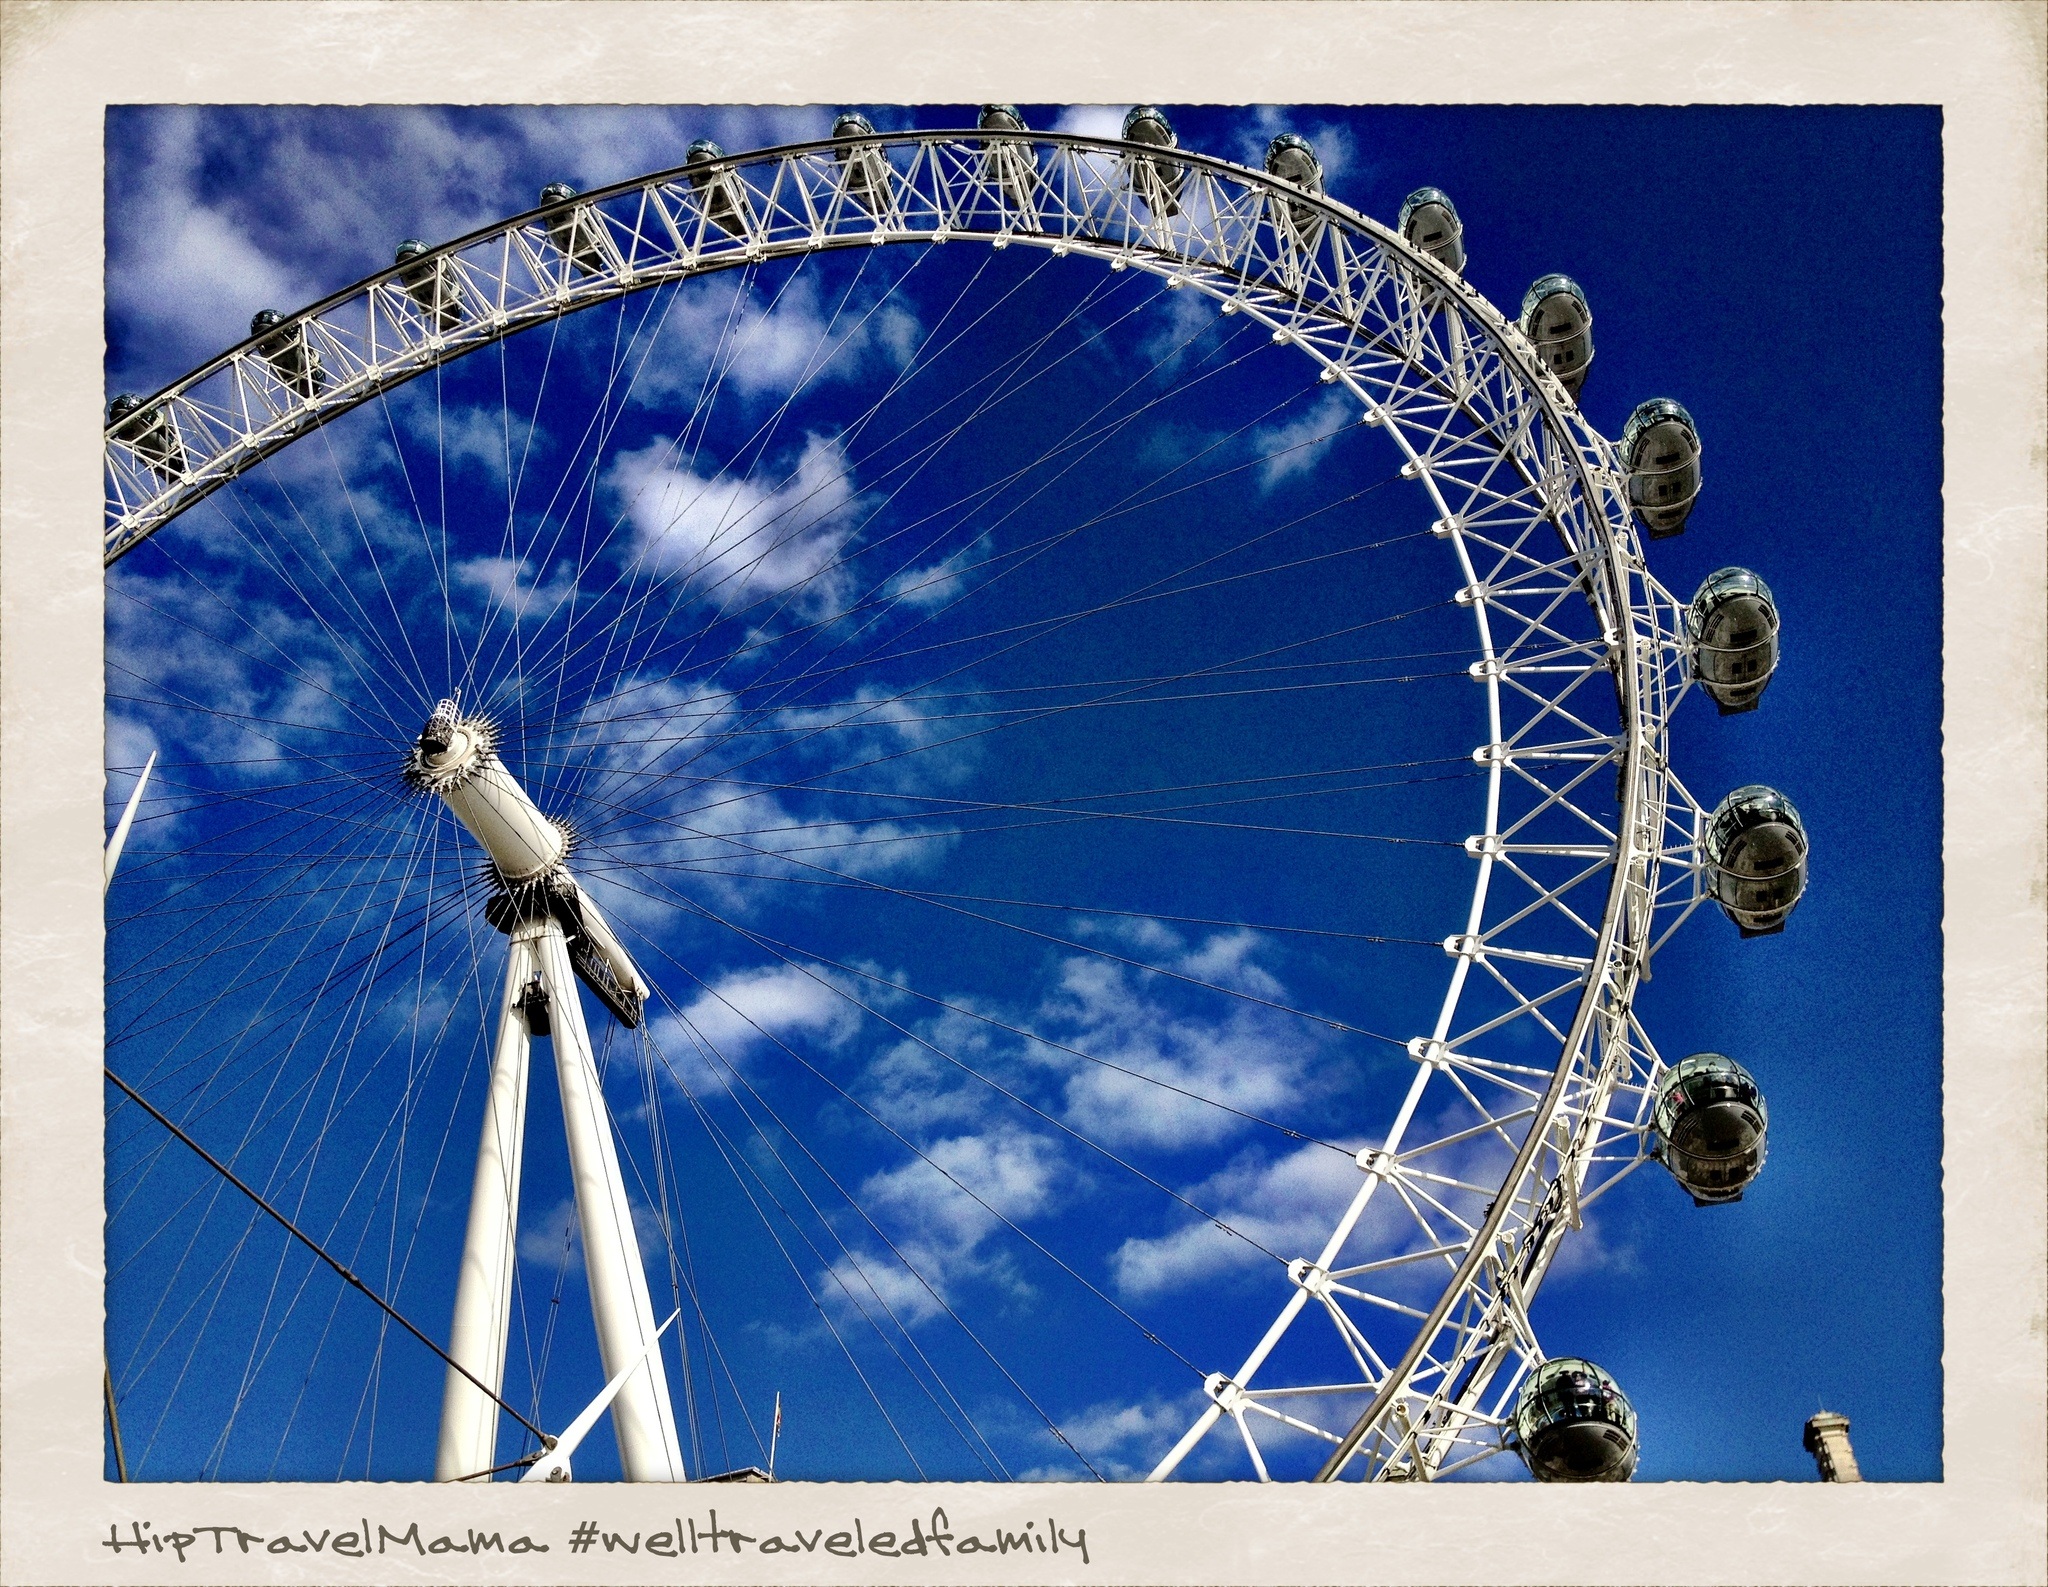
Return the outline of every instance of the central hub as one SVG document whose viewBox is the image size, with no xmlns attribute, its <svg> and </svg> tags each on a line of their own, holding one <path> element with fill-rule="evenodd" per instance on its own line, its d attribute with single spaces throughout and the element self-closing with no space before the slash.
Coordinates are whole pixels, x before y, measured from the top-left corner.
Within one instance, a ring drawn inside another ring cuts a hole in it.
<svg viewBox="0 0 2048 1587">
<path fill-rule="evenodd" d="M 407 759 L 406 778 L 413 786 L 438 795 L 484 848 L 505 888 L 516 889 L 541 881 L 566 860 L 570 840 L 561 826 L 545 817 L 496 755 L 497 727 L 486 717 L 462 714 L 454 699 L 445 699 L 438 703 Z"/>
<path fill-rule="evenodd" d="M 487 717 L 463 713 L 454 699 L 440 700 L 407 756 L 403 775 L 410 786 L 439 797 L 488 854 L 499 889 L 484 908 L 488 923 L 508 934 L 525 922 L 547 919 L 565 935 L 575 973 L 629 1028 L 637 1026 L 648 989 L 626 951 L 566 864 L 572 841 L 564 825 L 545 817 L 496 754 L 499 730 Z"/>
<path fill-rule="evenodd" d="M 438 703 L 408 755 L 404 774 L 409 784 L 426 792 L 444 793 L 470 780 L 495 753 L 498 741 L 497 727 L 488 717 L 462 714 L 456 700 L 445 698 Z"/>
</svg>

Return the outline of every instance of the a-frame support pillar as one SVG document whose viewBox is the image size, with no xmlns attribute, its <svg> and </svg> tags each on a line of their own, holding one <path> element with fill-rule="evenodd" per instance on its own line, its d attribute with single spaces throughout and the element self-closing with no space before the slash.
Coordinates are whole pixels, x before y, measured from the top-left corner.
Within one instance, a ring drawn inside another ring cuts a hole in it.
<svg viewBox="0 0 2048 1587">
<path fill-rule="evenodd" d="M 499 1030 L 481 1134 L 449 1353 L 485 1384 L 501 1394 L 509 1331 L 530 1040 L 547 1033 L 554 1051 L 586 1270 L 604 1371 L 608 1378 L 644 1351 L 656 1332 L 640 1252 L 563 929 L 551 916 L 520 923 L 511 932 Z M 657 1349 L 645 1359 L 614 1400 L 611 1412 L 627 1481 L 683 1481 L 685 1476 L 662 1357 Z M 446 1376 L 436 1474 L 438 1481 L 472 1477 L 495 1466 L 499 1406 L 453 1369 Z"/>
</svg>

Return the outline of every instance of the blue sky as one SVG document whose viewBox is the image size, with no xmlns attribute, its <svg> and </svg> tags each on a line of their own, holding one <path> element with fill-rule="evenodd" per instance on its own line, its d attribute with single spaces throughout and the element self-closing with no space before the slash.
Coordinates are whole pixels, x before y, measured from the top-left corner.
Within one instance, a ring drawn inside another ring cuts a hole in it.
<svg viewBox="0 0 2048 1587">
<path fill-rule="evenodd" d="M 431 700 L 464 672 L 507 727 L 507 761 L 579 830 L 579 861 L 667 998 L 645 1054 L 612 1037 L 607 1080 L 647 1227 L 655 1292 L 686 1297 L 692 1467 L 750 1463 L 779 1389 L 786 1477 L 1135 1474 L 1156 1460 L 1285 1298 L 1274 1262 L 1319 1244 L 1357 1176 L 1342 1152 L 1383 1130 L 1409 1067 L 1378 1034 L 1426 1029 L 1468 893 L 1475 703 L 1448 566 L 1385 441 L 1349 423 L 1302 361 L 1146 279 L 1026 250 L 868 250 L 637 295 L 455 363 L 301 442 L 121 563 L 109 579 L 109 799 L 153 747 L 165 768 L 110 904 L 110 1063 L 325 1235 L 431 1333 L 445 1330 L 500 949 L 464 889 L 476 857 L 391 775 Z M 1822 1404 L 1850 1415 L 1866 1476 L 1940 1476 L 1939 131 L 1932 109 L 1170 108 L 1183 144 L 1254 164 L 1277 129 L 1311 136 L 1336 196 L 1389 223 L 1411 187 L 1445 187 L 1465 218 L 1469 279 L 1507 308 L 1538 273 L 1569 271 L 1594 305 L 1598 354 L 1581 406 L 1610 435 L 1644 396 L 1679 396 L 1703 431 L 1706 489 L 1688 532 L 1649 553 L 1676 592 L 1731 563 L 1763 572 L 1783 609 L 1786 659 L 1758 713 L 1725 719 L 1692 698 L 1673 727 L 1675 765 L 1701 798 L 1763 780 L 1794 796 L 1814 837 L 1814 885 L 1784 935 L 1750 942 L 1702 914 L 1660 956 L 1637 1006 L 1666 1056 L 1715 1048 L 1750 1066 L 1771 1099 L 1771 1162 L 1741 1205 L 1699 1211 L 1656 1169 L 1623 1182 L 1561 1256 L 1534 1312 L 1546 1349 L 1600 1360 L 1643 1415 L 1643 1479 L 1809 1479 L 1799 1424 Z M 824 134 L 834 109 L 286 110 L 133 107 L 108 112 L 108 391 L 151 391 L 241 337 L 256 308 L 293 309 L 385 265 L 401 237 L 441 240 L 526 208 L 549 180 L 587 187 L 676 164 L 696 135 L 735 150 Z M 110 1125 L 110 1345 L 131 1462 L 162 1476 L 424 1476 L 440 1366 L 236 1208 L 129 1109 Z M 558 1426 L 597 1388 L 550 1076 L 536 1067 L 512 1382 Z M 1024 107 L 1031 124 L 1114 134 L 1124 107 Z M 973 107 L 865 108 L 879 127 L 967 125 Z M 727 525 L 784 525 L 766 558 L 724 550 Z M 1188 1475 L 1244 1476 L 1242 1455 L 1214 1437 Z M 1191 1202 L 1251 1237 L 1216 1237 Z"/>
</svg>

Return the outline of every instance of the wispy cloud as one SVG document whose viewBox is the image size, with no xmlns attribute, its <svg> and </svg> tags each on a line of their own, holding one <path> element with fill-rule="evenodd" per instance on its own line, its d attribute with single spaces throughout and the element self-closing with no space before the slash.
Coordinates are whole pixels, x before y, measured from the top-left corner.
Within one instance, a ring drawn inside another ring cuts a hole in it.
<svg viewBox="0 0 2048 1587">
<path fill-rule="evenodd" d="M 1343 429 L 1361 422 L 1362 412 L 1355 401 L 1343 392 L 1332 391 L 1322 394 L 1315 403 L 1289 420 L 1257 428 L 1250 437 L 1254 453 L 1264 456 L 1258 473 L 1262 488 L 1270 489 L 1289 477 L 1312 472 L 1329 453 L 1328 441 Z"/>
<path fill-rule="evenodd" d="M 798 272 L 767 288 L 747 276 L 723 276 L 684 285 L 661 311 L 657 330 L 644 355 L 636 357 L 627 383 L 634 403 L 671 409 L 680 401 L 693 404 L 714 385 L 722 400 L 747 402 L 786 397 L 801 387 L 876 379 L 903 367 L 914 353 L 923 332 L 915 311 L 878 281 L 855 280 L 829 294 L 816 275 Z"/>
<path fill-rule="evenodd" d="M 568 599 L 576 584 L 576 568 L 564 560 L 543 580 L 528 557 L 494 556 L 474 558 L 455 563 L 453 571 L 457 583 L 487 592 L 499 606 L 518 619 L 532 614 L 544 616 Z"/>
<path fill-rule="evenodd" d="M 1182 988 L 1165 985 L 1146 972 L 1094 956 L 1070 956 L 1061 963 L 1057 987 L 1036 1010 L 1031 1026 L 1102 1062 L 1086 1062 L 1044 1047 L 1038 1050 L 1044 1061 L 1064 1072 L 1065 1117 L 1084 1133 L 1113 1145 L 1180 1149 L 1217 1142 L 1248 1128 L 1243 1113 L 1269 1117 L 1285 1110 L 1303 1094 L 1308 1063 L 1319 1047 L 1296 1020 L 1250 1003 L 1196 1008 Z M 1252 960 L 1259 941 L 1251 932 L 1220 933 L 1190 948 L 1166 928 L 1152 924 L 1149 960 L 1199 982 L 1276 1000 L 1284 990 L 1276 978 Z"/>
<path fill-rule="evenodd" d="M 676 1067 L 676 1077 L 700 1094 L 731 1089 L 738 1065 L 758 1053 L 783 1043 L 810 1042 L 829 1048 L 842 1045 L 858 1030 L 860 1012 L 828 979 L 791 965 L 772 965 L 730 972 L 707 985 L 677 1011 L 660 1015 L 652 1022 L 655 1045 Z"/>
<path fill-rule="evenodd" d="M 165 107 L 143 118 L 110 116 L 109 126 L 129 132 L 125 145 L 117 143 L 109 169 L 108 290 L 110 312 L 131 322 L 131 382 L 146 390 L 246 336 L 250 315 L 264 306 L 297 304 L 316 294 L 313 274 L 262 247 L 232 211 L 232 201 L 211 199 L 200 182 L 209 147 L 210 120 L 194 107 Z"/>
<path fill-rule="evenodd" d="M 1362 163 L 1350 128 L 1316 118 L 1301 118 L 1283 107 L 1259 106 L 1236 130 L 1231 157 L 1256 169 L 1263 169 L 1267 149 L 1272 139 L 1282 132 L 1292 132 L 1309 140 L 1323 169 L 1325 188 L 1332 189 L 1345 176 L 1358 176 Z"/>
<path fill-rule="evenodd" d="M 891 1307 L 906 1324 L 925 1320 L 941 1311 L 940 1299 L 964 1281 L 995 1282 L 1015 1293 L 1025 1288 L 1005 1252 L 985 1250 L 985 1242 L 1005 1221 L 1020 1222 L 1036 1217 L 1075 1192 L 1081 1182 L 1066 1165 L 1057 1142 L 1014 1126 L 937 1140 L 924 1148 L 924 1157 L 868 1177 L 859 1187 L 858 1200 L 885 1230 L 909 1267 L 878 1255 L 861 1260 L 858 1268 L 875 1273 L 893 1269 Z M 833 1269 L 850 1289 L 866 1283 L 849 1259 L 842 1258 Z"/>
<path fill-rule="evenodd" d="M 615 458 L 606 478 L 634 529 L 636 554 L 645 565 L 689 579 L 708 597 L 731 607 L 759 594 L 777 594 L 805 610 L 828 610 L 843 593 L 847 579 L 834 562 L 852 531 L 850 512 L 856 494 L 845 452 L 836 438 L 807 436 L 794 466 L 764 482 L 750 474 L 676 467 L 677 443 L 661 439 Z"/>
<path fill-rule="evenodd" d="M 1217 1218 L 1273 1251 L 1313 1258 L 1360 1182 L 1360 1170 L 1346 1154 L 1309 1144 L 1271 1161 L 1250 1153 L 1216 1176 L 1193 1187 L 1191 1198 Z M 1182 1291 L 1230 1272 L 1271 1264 L 1256 1247 L 1206 1221 L 1188 1224 L 1161 1236 L 1127 1238 L 1115 1251 L 1110 1265 L 1120 1292 L 1135 1298 L 1149 1298 Z M 1371 1206 L 1389 1226 L 1394 1221 L 1385 1196 Z"/>
<path fill-rule="evenodd" d="M 1155 1393 L 1136 1401 L 1114 1400 L 1099 1402 L 1059 1418 L 1060 1432 L 1105 1476 L 1122 1481 L 1142 1478 L 1167 1448 L 1193 1423 L 1207 1403 L 1199 1393 L 1172 1398 Z M 1069 1457 L 1018 1473 L 1019 1481 L 1079 1481 L 1083 1475 Z"/>
<path fill-rule="evenodd" d="M 823 107 L 231 107 L 115 107 L 108 116 L 109 308 L 123 331 L 110 372 L 118 384 L 149 390 L 242 338 L 257 308 L 295 309 L 389 264 L 399 241 L 409 236 L 440 243 L 532 207 L 545 184 L 560 180 L 584 190 L 681 165 L 692 138 L 709 134 L 734 151 L 825 136 L 832 113 Z"/>
</svg>

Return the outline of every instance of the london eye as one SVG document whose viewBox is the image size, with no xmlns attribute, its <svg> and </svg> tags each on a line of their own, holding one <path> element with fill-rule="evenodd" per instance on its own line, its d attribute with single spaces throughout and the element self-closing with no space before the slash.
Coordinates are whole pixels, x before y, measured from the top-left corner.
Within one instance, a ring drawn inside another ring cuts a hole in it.
<svg viewBox="0 0 2048 1587">
<path fill-rule="evenodd" d="M 106 426 L 109 744 L 152 752 L 142 837 L 116 839 L 107 903 L 109 1413 L 133 1476 L 476 1479 L 611 1474 L 600 1438 L 574 1457 L 559 1435 L 607 1411 L 622 1477 L 665 1482 L 773 1470 L 778 1382 L 803 1378 L 852 1475 L 1116 1475 L 1074 1425 L 1117 1397 L 1152 1403 L 1141 1475 L 1411 1481 L 1520 1469 L 1540 1480 L 1625 1480 L 1652 1429 L 1620 1373 L 1545 1328 L 1538 1291 L 1595 1206 L 1639 1171 L 1668 1176 L 1700 1208 L 1735 1202 L 1767 1168 L 1767 1064 L 1668 1044 L 1635 1005 L 1651 970 L 1709 924 L 1747 939 L 1783 931 L 1810 879 L 1806 821 L 1767 765 L 1731 787 L 1693 787 L 1670 739 L 1676 714 L 1768 711 L 1782 623 L 1766 567 L 1667 588 L 1657 560 L 1725 469 L 1682 400 L 1645 392 L 1613 440 L 1584 418 L 1598 307 L 1571 276 L 1545 272 L 1506 310 L 1474 288 L 1456 195 L 1421 186 L 1382 224 L 1330 192 L 1313 139 L 1281 131 L 1253 164 L 1183 146 L 1165 110 L 1133 107 L 1116 136 L 1044 129 L 995 104 L 968 127 L 890 130 L 848 111 L 825 138 L 736 153 L 700 138 L 672 168 L 583 191 L 550 183 L 532 208 L 447 242 L 392 238 L 393 264 L 301 310 L 258 305 L 247 338 L 155 392 L 116 395 Z"/>
</svg>

